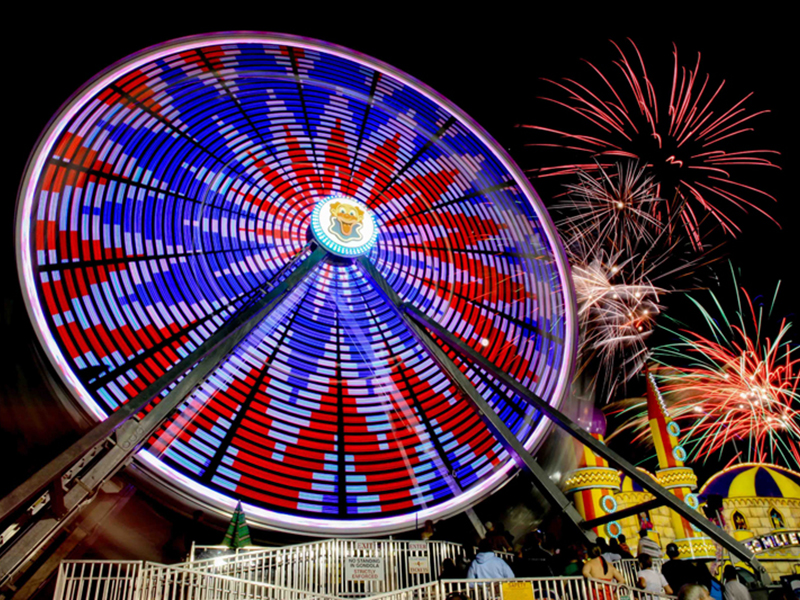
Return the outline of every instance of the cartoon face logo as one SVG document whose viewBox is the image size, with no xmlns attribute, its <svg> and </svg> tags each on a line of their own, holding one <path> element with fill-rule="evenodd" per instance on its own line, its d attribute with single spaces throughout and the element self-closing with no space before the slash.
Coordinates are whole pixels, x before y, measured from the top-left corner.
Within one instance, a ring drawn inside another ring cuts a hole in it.
<svg viewBox="0 0 800 600">
<path fill-rule="evenodd" d="M 318 200 L 313 209 L 311 219 L 311 231 L 314 237 L 323 249 L 337 256 L 351 258 L 367 254 L 374 247 L 378 234 L 377 224 L 374 216 L 366 205 L 345 196 L 333 195 Z"/>
<path fill-rule="evenodd" d="M 341 201 L 334 201 L 330 207 L 330 225 L 328 228 L 328 232 L 340 240 L 344 242 L 360 241 L 362 239 L 361 230 L 363 225 L 364 211 L 357 205 Z"/>
</svg>

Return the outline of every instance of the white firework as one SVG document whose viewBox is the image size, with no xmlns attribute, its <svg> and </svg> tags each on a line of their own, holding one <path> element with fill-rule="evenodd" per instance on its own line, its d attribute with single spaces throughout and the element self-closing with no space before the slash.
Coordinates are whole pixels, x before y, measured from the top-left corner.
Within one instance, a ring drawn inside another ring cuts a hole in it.
<svg viewBox="0 0 800 600">
<path fill-rule="evenodd" d="M 565 215 L 558 223 L 559 229 L 568 233 L 569 239 L 582 238 L 613 252 L 626 252 L 631 256 L 642 242 L 653 244 L 663 231 L 664 225 L 658 217 L 662 200 L 656 196 L 657 186 L 652 177 L 635 160 L 617 164 L 615 174 L 599 165 L 594 175 L 582 170 L 577 173 L 578 183 L 566 185 L 567 196 L 552 208 Z"/>
<path fill-rule="evenodd" d="M 619 254 L 608 255 L 598 250 L 589 262 L 574 264 L 572 273 L 576 291 L 581 332 L 581 361 L 583 365 L 596 364 L 605 372 L 605 379 L 611 389 L 631 379 L 642 367 L 648 355 L 647 338 L 651 335 L 656 318 L 663 308 L 658 300 L 668 291 L 656 286 L 636 268 L 634 259 L 622 260 Z"/>
</svg>

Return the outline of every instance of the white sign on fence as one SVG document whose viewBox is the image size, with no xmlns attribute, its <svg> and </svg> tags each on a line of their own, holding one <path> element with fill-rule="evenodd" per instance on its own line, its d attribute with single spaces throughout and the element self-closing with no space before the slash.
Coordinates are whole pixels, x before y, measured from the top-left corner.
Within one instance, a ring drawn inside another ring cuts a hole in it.
<svg viewBox="0 0 800 600">
<path fill-rule="evenodd" d="M 411 551 L 427 551 L 428 546 L 426 542 L 408 542 L 408 549 Z"/>
<path fill-rule="evenodd" d="M 347 557 L 345 564 L 345 578 L 347 582 L 366 581 L 384 581 L 384 567 L 382 558 L 362 557 Z"/>
<path fill-rule="evenodd" d="M 426 556 L 422 557 L 408 557 L 408 570 L 409 574 L 430 574 L 430 565 L 429 558 Z"/>
</svg>

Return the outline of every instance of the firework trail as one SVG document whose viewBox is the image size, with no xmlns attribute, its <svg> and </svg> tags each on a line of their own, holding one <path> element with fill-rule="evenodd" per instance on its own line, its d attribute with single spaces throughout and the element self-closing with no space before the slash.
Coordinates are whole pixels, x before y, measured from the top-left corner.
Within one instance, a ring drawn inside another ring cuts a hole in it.
<svg viewBox="0 0 800 600">
<path fill-rule="evenodd" d="M 766 318 L 763 307 L 755 305 L 746 290 L 737 291 L 738 308 L 735 315 L 727 315 L 715 295 L 710 293 L 710 309 L 693 299 L 707 326 L 707 334 L 682 329 L 670 331 L 678 337 L 678 342 L 655 349 L 654 358 L 659 365 L 655 372 L 672 417 L 684 426 L 686 433 L 684 446 L 696 461 L 734 455 L 734 460 L 779 463 L 796 470 L 800 465 L 800 395 L 798 391 L 798 375 L 800 371 L 800 347 L 789 339 L 790 323 L 784 318 L 771 338 L 764 333 L 764 321 L 769 319 L 778 291 L 777 287 Z M 624 430 L 636 431 L 638 440 L 648 436 L 647 414 L 640 403 L 620 413 L 631 411 L 636 415 L 614 434 Z"/>
<path fill-rule="evenodd" d="M 652 331 L 655 318 L 663 307 L 659 303 L 659 296 L 667 291 L 654 286 L 648 279 L 634 268 L 631 261 L 621 261 L 619 255 L 608 256 L 599 251 L 594 253 L 594 259 L 589 264 L 575 264 L 572 271 L 579 307 L 578 313 L 581 330 L 580 362 L 583 371 L 603 371 L 605 386 L 610 396 L 618 385 L 623 385 L 641 369 L 648 355 L 646 341 Z"/>
<path fill-rule="evenodd" d="M 556 223 L 564 238 L 576 291 L 581 334 L 580 361 L 582 374 L 594 373 L 603 382 L 599 389 L 611 397 L 618 386 L 623 385 L 639 372 L 648 356 L 647 339 L 653 331 L 656 316 L 661 312 L 660 297 L 672 290 L 677 280 L 692 274 L 704 256 L 688 248 L 685 238 L 671 235 L 672 226 L 652 217 L 652 205 L 662 201 L 655 196 L 656 187 L 651 176 L 634 162 L 617 163 L 615 172 L 598 165 L 597 177 L 579 170 L 577 183 L 566 187 L 569 194 L 553 207 L 560 217 Z"/>
<path fill-rule="evenodd" d="M 750 121 L 768 111 L 749 112 L 745 105 L 752 93 L 730 106 L 722 107 L 720 98 L 725 82 L 712 86 L 708 75 L 701 74 L 699 53 L 693 69 L 680 65 L 676 47 L 673 52 L 674 63 L 669 94 L 662 89 L 657 93 L 638 48 L 630 39 L 632 49 L 631 58 L 618 44 L 612 42 L 619 54 L 610 73 L 586 61 L 593 72 L 598 87 L 571 79 L 551 81 L 566 97 L 544 98 L 574 113 L 585 128 L 583 133 L 533 125 L 521 126 L 557 137 L 552 143 L 535 143 L 529 145 L 559 148 L 580 156 L 581 160 L 530 170 L 533 177 L 572 175 L 581 172 L 595 173 L 600 168 L 608 168 L 616 161 L 626 158 L 639 161 L 654 173 L 657 196 L 667 201 L 653 205 L 652 217 L 666 221 L 677 215 L 692 244 L 699 249 L 702 245 L 701 225 L 707 215 L 727 233 L 734 236 L 740 229 L 728 211 L 733 206 L 746 211 L 749 207 L 767 215 L 751 198 L 760 197 L 774 198 L 765 192 L 735 180 L 735 170 L 745 166 L 778 167 L 769 159 L 778 152 L 762 149 L 736 149 L 729 146 L 752 129 Z"/>
<path fill-rule="evenodd" d="M 635 254 L 641 244 L 652 245 L 663 229 L 661 221 L 653 217 L 656 206 L 662 201 L 657 196 L 657 188 L 652 175 L 648 175 L 636 162 L 616 163 L 616 174 L 598 164 L 594 175 L 582 170 L 577 172 L 577 183 L 564 185 L 568 196 L 552 206 L 553 211 L 565 215 L 557 221 L 559 230 L 567 233 L 566 238 L 571 241 L 580 238 L 594 241 L 595 246 L 588 249 L 589 256 L 599 245 L 613 252 L 625 252 L 629 256 Z"/>
</svg>

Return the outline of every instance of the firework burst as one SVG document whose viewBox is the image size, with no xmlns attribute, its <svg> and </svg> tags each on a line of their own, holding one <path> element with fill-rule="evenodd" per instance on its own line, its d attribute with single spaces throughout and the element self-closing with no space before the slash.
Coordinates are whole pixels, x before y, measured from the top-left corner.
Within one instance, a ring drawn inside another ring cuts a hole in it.
<svg viewBox="0 0 800 600">
<path fill-rule="evenodd" d="M 663 228 L 662 223 L 652 216 L 661 200 L 657 196 L 657 188 L 652 175 L 648 175 L 634 160 L 616 163 L 616 174 L 598 164 L 594 175 L 582 170 L 577 172 L 577 183 L 565 185 L 567 196 L 552 207 L 556 212 L 566 215 L 558 221 L 558 228 L 567 234 L 568 239 L 582 238 L 594 240 L 594 244 L 604 246 L 615 252 L 625 252 L 632 256 L 641 244 L 653 245 Z M 589 248 L 588 253 L 592 252 L 593 248 Z"/>
<path fill-rule="evenodd" d="M 800 395 L 798 391 L 798 372 L 800 368 L 800 353 L 788 336 L 791 324 L 784 319 L 780 323 L 774 336 L 767 337 L 763 329 L 764 309 L 755 305 L 747 291 L 737 292 L 738 308 L 733 319 L 726 315 L 717 297 L 711 292 L 711 310 L 693 300 L 707 324 L 708 334 L 685 330 L 672 331 L 679 338 L 676 343 L 656 349 L 654 357 L 660 366 L 655 371 L 672 417 L 687 429 L 684 447 L 689 449 L 694 459 L 707 460 L 713 456 L 734 455 L 734 460 L 781 463 L 796 470 L 800 464 Z M 639 439 L 647 436 L 647 417 L 645 411 L 632 418 L 623 428 L 637 430 Z"/>
<path fill-rule="evenodd" d="M 596 89 L 574 80 L 548 81 L 559 88 L 567 97 L 544 98 L 582 118 L 586 133 L 574 133 L 559 129 L 534 125 L 521 126 L 559 138 L 556 142 L 530 144 L 564 149 L 582 156 L 582 160 L 530 170 L 533 177 L 568 175 L 607 168 L 622 157 L 637 160 L 654 171 L 656 196 L 668 200 L 653 206 L 652 218 L 669 220 L 676 214 L 695 248 L 702 246 L 701 224 L 708 215 L 726 232 L 734 236 L 740 229 L 727 211 L 732 206 L 745 210 L 751 208 L 766 214 L 751 198 L 760 197 L 775 199 L 764 191 L 737 181 L 733 176 L 735 169 L 745 166 L 777 167 L 769 158 L 778 152 L 761 149 L 730 149 L 730 145 L 751 129 L 750 122 L 756 117 L 770 111 L 750 112 L 744 107 L 752 92 L 731 106 L 720 108 L 724 81 L 715 87 L 709 84 L 710 77 L 700 73 L 700 54 L 693 69 L 680 65 L 676 47 L 673 52 L 674 63 L 669 94 L 660 89 L 658 96 L 638 48 L 631 40 L 633 59 L 612 41 L 620 56 L 613 63 L 615 68 L 611 74 L 586 61 L 600 85 Z"/>
<path fill-rule="evenodd" d="M 676 280 L 693 272 L 704 255 L 687 249 L 685 238 L 671 235 L 672 226 L 652 217 L 652 206 L 662 201 L 655 196 L 656 188 L 652 177 L 635 162 L 625 161 L 612 170 L 599 166 L 595 176 L 579 170 L 577 183 L 567 186 L 567 195 L 553 208 L 560 217 L 555 221 L 564 238 L 576 290 L 582 334 L 580 356 L 583 373 L 599 372 L 610 398 L 619 384 L 624 384 L 640 371 L 648 355 L 647 340 L 662 309 L 658 299 L 673 288 Z"/>
<path fill-rule="evenodd" d="M 610 394 L 617 385 L 625 383 L 641 369 L 648 355 L 646 341 L 651 333 L 656 317 L 663 307 L 659 303 L 659 296 L 667 291 L 653 285 L 641 272 L 634 268 L 633 260 L 621 261 L 619 255 L 606 255 L 601 251 L 593 253 L 594 259 L 587 264 L 574 264 L 573 276 L 579 307 L 579 318 L 581 326 L 581 363 L 585 369 L 596 362 L 604 373 L 606 383 Z"/>
</svg>

